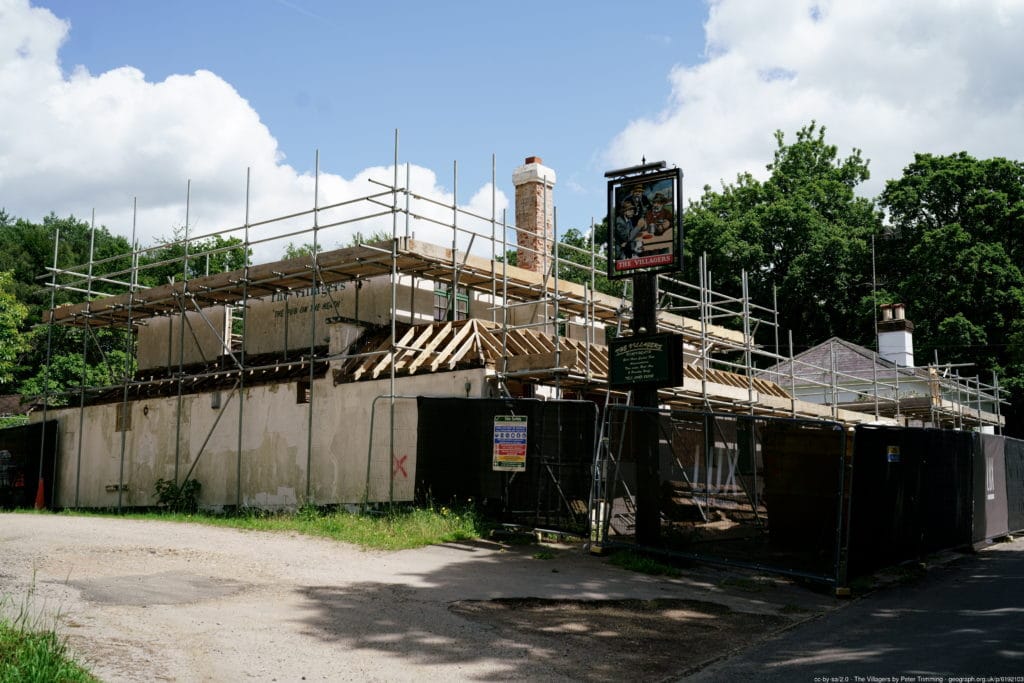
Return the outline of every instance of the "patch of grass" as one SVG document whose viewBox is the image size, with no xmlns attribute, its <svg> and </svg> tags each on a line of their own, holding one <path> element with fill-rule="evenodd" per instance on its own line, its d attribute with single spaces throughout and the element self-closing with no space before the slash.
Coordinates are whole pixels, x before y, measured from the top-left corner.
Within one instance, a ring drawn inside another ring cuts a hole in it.
<svg viewBox="0 0 1024 683">
<path fill-rule="evenodd" d="M 512 531 L 505 529 L 496 529 L 491 532 L 490 536 L 491 540 L 510 546 L 522 546 L 533 545 L 537 543 L 537 537 L 531 533 L 519 531 Z"/>
<path fill-rule="evenodd" d="M 54 628 L 43 627 L 38 617 L 32 618 L 30 608 L 31 592 L 18 609 L 12 609 L 10 598 L 0 595 L 0 683 L 31 683 L 43 681 L 59 681 L 63 683 L 100 683 L 87 670 L 72 659 L 68 650 L 65 639 L 59 636 Z"/>
<path fill-rule="evenodd" d="M 544 560 L 550 560 L 555 558 L 555 554 L 550 551 L 538 551 L 532 555 L 533 559 Z"/>
<path fill-rule="evenodd" d="M 672 577 L 681 576 L 681 572 L 677 568 L 631 550 L 615 552 L 609 559 L 610 564 L 632 571 L 653 575 L 660 575 Z"/>
<path fill-rule="evenodd" d="M 367 548 L 385 550 L 411 549 L 439 543 L 485 537 L 491 528 L 473 509 L 455 510 L 444 507 L 437 509 L 411 508 L 397 508 L 381 513 L 353 513 L 342 510 L 322 511 L 310 505 L 289 513 L 274 513 L 257 510 L 244 510 L 238 513 L 217 515 L 202 512 L 191 514 L 164 512 L 123 514 L 122 518 L 199 523 L 214 526 L 272 532 L 289 532 L 352 543 Z"/>
<path fill-rule="evenodd" d="M 927 575 L 927 568 L 923 563 L 917 562 L 913 562 L 903 564 L 893 568 L 892 573 L 900 584 L 909 584 L 917 582 Z"/>
</svg>

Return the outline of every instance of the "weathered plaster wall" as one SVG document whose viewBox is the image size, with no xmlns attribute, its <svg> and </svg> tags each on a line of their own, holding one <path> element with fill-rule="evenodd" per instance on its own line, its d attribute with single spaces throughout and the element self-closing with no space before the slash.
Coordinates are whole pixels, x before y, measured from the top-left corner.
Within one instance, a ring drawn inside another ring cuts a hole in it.
<svg viewBox="0 0 1024 683">
<path fill-rule="evenodd" d="M 314 382 L 312 392 L 312 454 L 307 437 L 310 405 L 296 402 L 296 382 L 248 388 L 243 392 L 241 442 L 239 451 L 239 394 L 226 391 L 220 393 L 221 409 L 214 408 L 214 393 L 183 396 L 179 429 L 177 396 L 130 402 L 131 428 L 125 434 L 122 504 L 126 506 L 154 505 L 153 486 L 158 478 L 175 479 L 177 438 L 177 469 L 179 481 L 195 462 L 193 477 L 203 484 L 199 502 L 205 507 L 235 506 L 240 481 L 241 505 L 269 508 L 294 507 L 308 500 L 318 504 L 359 503 L 366 497 L 369 472 L 369 501 L 413 500 L 418 419 L 415 399 L 395 399 L 394 447 L 389 439 L 391 400 L 376 398 L 390 392 L 388 380 L 334 385 L 329 377 Z M 118 403 L 85 408 L 83 438 L 78 441 L 79 411 L 71 407 L 51 413 L 59 422 L 56 506 L 107 507 L 117 505 L 119 492 L 106 490 L 121 482 L 121 432 L 115 431 Z M 409 396 L 484 396 L 487 392 L 484 369 L 401 378 L 395 387 L 398 394 Z M 370 412 L 375 414 L 372 445 L 370 438 Z M 307 485 L 307 471 L 313 474 Z"/>
<path fill-rule="evenodd" d="M 311 288 L 249 300 L 246 318 L 245 349 L 248 355 L 289 351 L 308 352 L 315 319 L 315 346 L 330 345 L 334 354 L 339 338 L 332 338 L 332 328 L 341 322 L 357 320 L 372 325 L 384 325 L 390 322 L 392 297 L 390 277 L 386 275 L 356 283 L 339 283 L 318 288 L 315 297 Z M 230 308 L 217 307 L 187 314 L 188 323 L 185 328 L 185 365 L 215 360 L 223 351 L 223 340 L 230 337 Z M 179 363 L 180 315 L 148 319 L 139 327 L 138 348 L 139 367 L 144 370 L 162 367 L 176 367 Z M 423 325 L 434 321 L 434 281 L 402 275 L 396 288 L 395 296 L 397 321 Z M 531 330 L 553 334 L 553 325 L 539 324 L 555 315 L 553 305 L 538 303 L 509 307 L 509 323 L 515 325 L 537 323 Z M 469 317 L 502 322 L 502 313 L 494 308 L 500 299 L 500 287 L 495 298 L 488 292 L 469 291 Z M 586 329 L 579 324 L 568 326 L 568 337 L 585 340 Z M 603 326 L 597 325 L 594 342 L 604 343 Z"/>
<path fill-rule="evenodd" d="M 230 339 L 229 318 L 224 307 L 204 308 L 202 314 L 194 311 L 186 313 L 186 324 L 184 330 L 184 364 L 204 362 L 216 359 L 223 354 L 224 341 Z M 138 327 L 138 347 L 137 356 L 140 370 L 179 365 L 180 359 L 181 338 L 180 315 L 172 317 L 147 318 L 145 324 Z"/>
</svg>

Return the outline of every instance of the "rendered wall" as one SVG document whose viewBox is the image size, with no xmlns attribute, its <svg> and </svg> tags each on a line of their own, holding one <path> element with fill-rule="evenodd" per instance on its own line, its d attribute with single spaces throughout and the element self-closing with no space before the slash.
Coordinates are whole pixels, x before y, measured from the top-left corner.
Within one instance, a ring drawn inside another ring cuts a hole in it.
<svg viewBox="0 0 1024 683">
<path fill-rule="evenodd" d="M 202 314 L 194 311 L 186 313 L 187 322 L 184 331 L 184 364 L 207 362 L 215 359 L 224 353 L 224 341 L 229 339 L 228 317 L 224 307 L 204 308 Z M 163 367 L 176 367 L 182 360 L 179 353 L 182 339 L 179 315 L 172 317 L 148 318 L 138 328 L 138 344 L 137 357 L 139 369 L 144 370 Z"/>
<path fill-rule="evenodd" d="M 315 381 L 312 390 L 312 457 L 307 446 L 310 404 L 298 403 L 296 382 L 247 388 L 244 393 L 241 455 L 239 459 L 239 402 L 237 393 L 220 392 L 221 409 L 214 408 L 214 392 L 183 396 L 179 437 L 177 396 L 130 402 L 131 428 L 125 434 L 122 506 L 154 506 L 153 485 L 158 478 L 175 479 L 177 439 L 179 481 L 199 457 L 192 476 L 203 484 L 199 499 L 202 507 L 235 506 L 240 473 L 241 505 L 268 508 L 291 508 L 309 500 L 317 504 L 362 503 L 366 494 L 369 471 L 369 501 L 413 500 L 416 462 L 417 414 L 415 400 L 395 400 L 395 435 L 393 455 L 389 435 L 391 401 L 376 398 L 389 392 L 388 380 L 334 385 L 329 377 Z M 58 486 L 53 504 L 59 507 L 116 507 L 121 468 L 121 432 L 115 430 L 119 403 L 85 407 L 82 441 L 78 439 L 79 415 L 77 408 L 51 412 L 58 422 Z M 396 393 L 412 396 L 467 396 L 482 396 L 487 392 L 484 369 L 402 378 L 396 385 Z M 372 452 L 370 438 L 371 409 L 375 413 Z M 307 500 L 307 459 L 312 476 Z"/>
<path fill-rule="evenodd" d="M 356 282 L 320 286 L 315 292 L 310 288 L 249 300 L 245 326 L 245 352 L 250 355 L 278 352 L 308 352 L 315 319 L 315 346 L 331 344 L 331 327 L 339 322 L 357 320 L 372 325 L 390 324 L 392 296 L 390 275 Z M 230 337 L 230 317 L 223 306 L 186 313 L 184 365 L 213 361 L 223 353 L 224 341 Z M 179 365 L 180 315 L 146 319 L 138 328 L 138 362 L 141 370 L 175 366 Z M 395 289 L 396 318 L 401 323 L 424 324 L 434 322 L 434 281 L 410 276 L 401 276 Z M 513 325 L 535 324 L 533 331 L 553 334 L 553 325 L 540 323 L 555 316 L 552 304 L 537 303 L 509 307 L 509 323 Z M 500 286 L 494 298 L 487 292 L 469 291 L 469 317 L 502 322 L 502 312 L 496 308 L 500 299 Z M 586 339 L 586 327 L 577 320 L 567 326 L 566 336 L 582 341 Z M 594 343 L 604 344 L 604 328 L 599 323 L 594 330 Z"/>
<path fill-rule="evenodd" d="M 381 277 L 357 283 L 340 283 L 320 288 L 316 294 L 316 303 L 310 289 L 250 301 L 246 322 L 246 353 L 253 354 L 309 349 L 312 320 L 316 320 L 316 345 L 327 344 L 331 335 L 329 329 L 335 320 L 357 320 L 373 325 L 384 325 L 391 321 L 391 286 L 389 277 Z M 434 285 L 432 281 L 405 276 L 400 278 L 395 290 L 397 318 L 400 322 L 421 324 L 433 322 L 433 297 Z M 474 300 L 471 304 L 471 314 L 476 314 L 483 307 Z"/>
</svg>

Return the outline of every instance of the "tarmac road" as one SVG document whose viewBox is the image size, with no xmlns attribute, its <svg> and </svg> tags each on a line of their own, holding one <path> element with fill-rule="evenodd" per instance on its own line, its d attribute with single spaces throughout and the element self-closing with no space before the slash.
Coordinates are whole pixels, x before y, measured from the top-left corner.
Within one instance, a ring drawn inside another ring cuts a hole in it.
<svg viewBox="0 0 1024 683">
<path fill-rule="evenodd" d="M 1024 681 L 1024 538 L 995 545 L 975 555 L 966 556 L 928 570 L 924 577 L 909 584 L 893 584 L 863 597 L 845 609 L 833 611 L 709 667 L 686 679 L 700 681 L 812 681 L 818 683 L 908 683 L 915 681 L 989 680 Z"/>
</svg>

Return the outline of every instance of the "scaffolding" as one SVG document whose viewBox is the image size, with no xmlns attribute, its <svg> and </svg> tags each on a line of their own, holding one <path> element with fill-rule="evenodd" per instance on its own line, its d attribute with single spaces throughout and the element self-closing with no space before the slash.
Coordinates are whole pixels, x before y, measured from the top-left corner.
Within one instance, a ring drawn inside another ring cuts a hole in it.
<svg viewBox="0 0 1024 683">
<path fill-rule="evenodd" d="M 296 382 L 308 391 L 305 499 L 311 499 L 315 395 L 308 387 L 333 370 L 335 382 L 387 379 L 388 429 L 394 431 L 399 378 L 420 372 L 437 372 L 471 362 L 487 367 L 504 396 L 512 383 L 547 386 L 553 399 L 569 395 L 607 402 L 608 355 L 604 335 L 622 333 L 631 315 L 627 281 L 616 296 L 599 290 L 598 279 L 608 268 L 591 219 L 587 249 L 560 241 L 557 212 L 552 208 L 553 236 L 542 235 L 533 255 L 542 268 L 534 272 L 509 263 L 510 255 L 530 252 L 518 237 L 526 231 L 497 210 L 495 160 L 491 159 L 491 215 L 472 212 L 458 203 L 458 165 L 454 163 L 450 204 L 411 190 L 409 163 L 400 178 L 399 139 L 396 130 L 391 181 L 370 180 L 363 195 L 332 203 L 322 203 L 318 154 L 311 207 L 277 217 L 251 220 L 251 174 L 247 171 L 243 223 L 209 233 L 191 234 L 191 183 L 187 184 L 185 221 L 181 238 L 145 248 L 137 243 L 136 207 L 133 203 L 131 252 L 95 259 L 92 244 L 87 264 L 59 267 L 59 234 L 55 235 L 54 260 L 43 277 L 51 291 L 51 309 L 44 323 L 83 328 L 83 355 L 101 347 L 94 334 L 103 327 L 123 330 L 126 357 L 137 358 L 137 331 L 155 319 L 169 319 L 168 348 L 177 350 L 177 358 L 163 366 L 124 373 L 118 386 L 87 386 L 85 372 L 75 394 L 81 421 L 87 404 L 120 402 L 120 419 L 127 419 L 129 402 L 148 395 L 176 396 L 179 437 L 183 396 L 199 392 L 218 392 L 218 422 L 229 402 L 238 400 L 236 504 L 242 506 L 241 475 L 246 387 L 271 382 Z M 781 355 L 777 309 L 750 300 L 746 272 L 739 298 L 714 291 L 708 259 L 700 257 L 697 284 L 660 274 L 658 328 L 684 336 L 686 360 L 684 386 L 661 390 L 661 400 L 667 407 L 765 416 L 815 418 L 842 422 L 895 424 L 909 416 L 926 417 L 932 424 L 960 428 L 1003 425 L 999 379 L 965 378 L 938 364 L 927 368 L 934 392 L 929 397 L 901 397 L 899 386 L 905 368 L 872 378 L 848 377 L 834 367 L 813 369 L 829 379 L 820 383 L 828 398 L 822 404 L 796 396 L 797 361 L 790 331 L 788 356 Z M 286 325 L 284 351 L 256 353 L 247 350 L 252 302 L 300 293 L 312 298 L 308 338 L 290 344 Z M 329 310 L 342 319 L 339 286 L 354 286 L 356 321 L 374 327 L 373 341 L 332 353 L 317 334 L 318 310 Z M 424 320 L 411 300 L 405 312 L 397 296 L 402 285 L 415 292 L 424 280 L 444 284 L 449 292 L 447 320 Z M 362 283 L 386 281 L 391 313 L 385 321 L 360 320 L 359 293 Z M 307 253 L 288 259 L 253 264 L 251 254 L 291 246 L 291 240 L 306 241 Z M 199 363 L 186 361 L 186 343 L 212 333 L 219 352 Z M 458 292 L 468 290 L 485 313 L 465 322 L 456 320 Z M 147 271 L 180 266 L 181 278 L 148 288 L 140 284 Z M 244 267 L 224 272 L 210 272 L 210 266 L 241 250 Z M 175 482 L 189 479 L 209 439 L 209 434 L 186 472 L 179 471 L 180 452 L 175 454 Z M 122 507 L 126 436 L 122 428 L 117 506 Z M 83 295 L 83 303 L 55 306 L 52 302 L 58 290 Z M 774 351 L 754 344 L 754 330 L 762 328 L 774 334 Z M 788 363 L 789 376 L 758 374 L 757 368 Z M 416 231 L 437 233 L 445 246 L 416 238 Z M 853 378 L 859 385 L 841 390 L 856 397 L 840 402 L 840 386 Z M 76 472 L 81 470 L 83 428 L 79 424 Z M 323 245 L 346 243 L 352 233 L 360 238 L 348 246 L 325 250 Z M 360 236 L 367 234 L 389 232 L 389 239 L 369 240 Z M 43 396 L 42 409 L 45 421 L 53 396 Z M 741 331 L 721 324 L 739 320 Z M 156 258 L 177 249 L 181 257 Z M 516 314 L 524 306 L 540 313 Z M 48 334 L 47 365 L 53 352 Z M 223 316 L 210 314 L 222 306 Z"/>
</svg>

